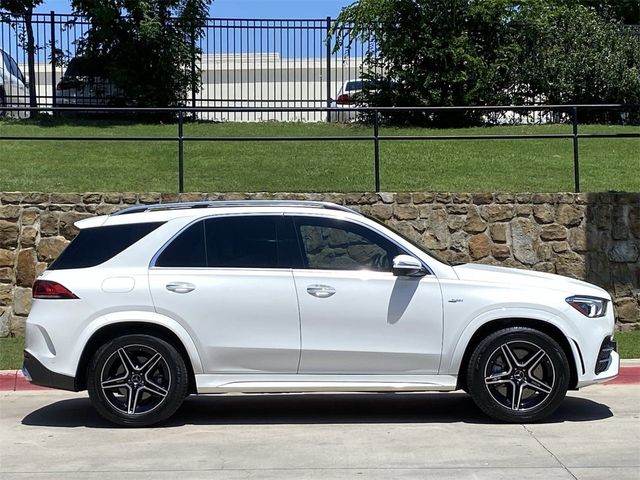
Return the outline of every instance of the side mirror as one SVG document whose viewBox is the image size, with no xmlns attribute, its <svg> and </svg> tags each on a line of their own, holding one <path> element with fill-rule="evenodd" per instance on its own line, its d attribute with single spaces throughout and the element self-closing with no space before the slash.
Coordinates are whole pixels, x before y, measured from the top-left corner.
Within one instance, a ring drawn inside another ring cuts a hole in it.
<svg viewBox="0 0 640 480">
<path fill-rule="evenodd" d="M 393 258 L 393 274 L 396 276 L 423 276 L 427 273 L 423 266 L 422 262 L 414 257 L 402 254 Z"/>
</svg>

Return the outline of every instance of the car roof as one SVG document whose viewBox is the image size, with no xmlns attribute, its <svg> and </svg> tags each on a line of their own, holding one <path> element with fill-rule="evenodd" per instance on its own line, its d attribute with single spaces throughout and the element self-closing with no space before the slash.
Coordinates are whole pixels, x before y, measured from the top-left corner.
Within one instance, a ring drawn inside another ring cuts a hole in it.
<svg viewBox="0 0 640 480">
<path fill-rule="evenodd" d="M 78 228 L 90 228 L 104 225 L 127 224 L 161 221 L 167 221 L 177 218 L 191 217 L 198 218 L 212 215 L 266 213 L 278 214 L 287 213 L 320 213 L 353 214 L 361 216 L 359 212 L 345 206 L 329 202 L 296 200 L 234 200 L 232 201 L 209 201 L 137 205 L 125 208 L 108 215 L 89 218 L 75 222 Z"/>
</svg>

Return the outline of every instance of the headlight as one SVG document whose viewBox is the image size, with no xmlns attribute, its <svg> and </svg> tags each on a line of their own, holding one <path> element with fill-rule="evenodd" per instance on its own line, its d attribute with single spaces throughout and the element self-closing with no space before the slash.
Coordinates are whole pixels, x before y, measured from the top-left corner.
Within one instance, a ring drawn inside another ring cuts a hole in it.
<svg viewBox="0 0 640 480">
<path fill-rule="evenodd" d="M 608 300 L 596 297 L 582 296 L 574 296 L 566 298 L 566 302 L 578 311 L 587 317 L 592 318 L 605 316 L 606 310 Z"/>
</svg>

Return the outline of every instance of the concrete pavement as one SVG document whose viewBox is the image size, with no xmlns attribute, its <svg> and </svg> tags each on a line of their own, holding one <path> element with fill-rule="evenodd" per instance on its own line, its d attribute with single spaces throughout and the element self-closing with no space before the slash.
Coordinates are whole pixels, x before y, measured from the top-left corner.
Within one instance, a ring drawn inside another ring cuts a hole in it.
<svg viewBox="0 0 640 480">
<path fill-rule="evenodd" d="M 102 420 L 91 407 L 85 393 L 76 394 L 53 391 L 0 392 L 0 479 L 93 479 L 131 477 L 138 479 L 262 479 L 266 478 L 309 479 L 359 478 L 364 479 L 415 478 L 452 479 L 593 479 L 640 480 L 640 385 L 611 385 L 588 387 L 579 392 L 571 392 L 556 414 L 543 424 L 509 425 L 496 423 L 483 416 L 466 394 L 330 394 L 210 396 L 189 398 L 168 425 L 153 429 L 127 429 L 115 427 Z"/>
</svg>

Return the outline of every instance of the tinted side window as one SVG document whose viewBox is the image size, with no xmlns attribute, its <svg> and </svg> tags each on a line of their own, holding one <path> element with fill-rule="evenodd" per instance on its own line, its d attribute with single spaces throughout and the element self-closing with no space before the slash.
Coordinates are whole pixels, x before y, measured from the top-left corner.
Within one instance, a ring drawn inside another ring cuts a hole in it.
<svg viewBox="0 0 640 480">
<path fill-rule="evenodd" d="M 303 258 L 306 268 L 313 269 L 342 270 L 358 270 L 363 269 L 386 272 L 392 271 L 392 261 L 395 256 L 404 252 L 392 242 L 373 231 L 365 227 L 345 221 L 321 218 L 299 217 L 295 221 L 303 248 Z"/>
<path fill-rule="evenodd" d="M 207 258 L 209 267 L 264 268 L 291 268 L 291 255 L 297 254 L 290 249 L 297 249 L 297 245 L 293 236 L 293 232 L 288 233 L 283 216 L 244 216 L 211 218 L 206 220 Z"/>
<path fill-rule="evenodd" d="M 95 266 L 105 262 L 123 251 L 159 227 L 163 222 L 132 224 L 107 226 L 83 229 L 54 262 L 48 269 L 52 270 L 83 268 Z"/>
<path fill-rule="evenodd" d="M 198 221 L 187 228 L 178 235 L 162 252 L 158 257 L 154 266 L 163 267 L 182 267 L 186 268 L 203 267 L 207 266 L 205 246 L 205 238 L 204 221 Z"/>
</svg>

